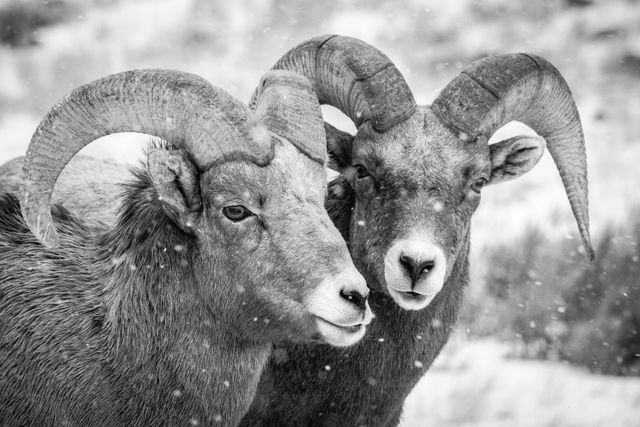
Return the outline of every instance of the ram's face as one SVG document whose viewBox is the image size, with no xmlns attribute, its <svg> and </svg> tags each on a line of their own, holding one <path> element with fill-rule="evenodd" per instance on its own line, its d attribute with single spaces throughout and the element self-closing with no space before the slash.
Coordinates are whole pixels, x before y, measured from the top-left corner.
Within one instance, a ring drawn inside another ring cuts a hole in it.
<svg viewBox="0 0 640 427">
<path fill-rule="evenodd" d="M 297 341 L 317 340 L 335 345 L 350 345 L 362 337 L 372 316 L 366 300 L 368 292 L 365 281 L 352 264 L 346 245 L 330 220 L 324 208 L 326 180 L 322 165 L 309 159 L 290 144 L 277 141 L 275 157 L 268 166 L 261 167 L 245 162 L 229 162 L 213 168 L 204 174 L 201 183 L 204 205 L 200 227 L 204 253 L 211 253 L 210 275 L 217 280 L 216 287 L 209 287 L 211 299 L 219 298 L 220 291 L 236 299 L 238 310 L 235 320 L 243 325 L 240 329 L 251 339 L 262 341 L 292 340 Z"/>
<path fill-rule="evenodd" d="M 442 288 L 449 275 L 468 232 L 471 217 L 479 203 L 481 187 L 490 179 L 491 167 L 486 142 L 469 142 L 454 136 L 436 119 L 428 108 L 422 108 L 410 119 L 382 134 L 375 132 L 366 124 L 359 129 L 354 141 L 351 161 L 353 168 L 348 175 L 356 194 L 356 199 L 351 232 L 352 253 L 357 266 L 376 275 L 377 280 L 402 308 L 416 310 L 427 306 Z"/>
</svg>

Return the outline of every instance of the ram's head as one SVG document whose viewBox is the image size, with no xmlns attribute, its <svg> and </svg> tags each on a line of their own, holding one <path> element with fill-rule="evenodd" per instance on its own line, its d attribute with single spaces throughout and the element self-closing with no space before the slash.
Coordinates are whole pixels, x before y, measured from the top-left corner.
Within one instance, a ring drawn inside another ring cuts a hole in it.
<svg viewBox="0 0 640 427">
<path fill-rule="evenodd" d="M 485 58 L 472 64 L 446 86 L 431 106 L 418 106 L 404 79 L 392 62 L 378 50 L 360 40 L 338 36 L 324 36 L 302 43 L 283 56 L 273 68 L 297 71 L 311 79 L 321 103 L 337 107 L 355 123 L 358 131 L 354 137 L 326 124 L 327 140 L 331 163 L 350 187 L 341 186 L 339 180 L 331 185 L 337 191 L 347 192 L 353 200 L 349 236 L 351 251 L 355 263 L 368 279 L 371 288 L 388 292 L 401 307 L 414 311 L 428 305 L 446 282 L 455 265 L 467 262 L 470 220 L 479 203 L 481 190 L 485 185 L 503 182 L 519 176 L 531 169 L 543 154 L 545 143 L 558 168 L 587 252 L 593 257 L 588 228 L 587 181 L 584 141 L 578 113 L 568 86 L 558 71 L 544 59 L 528 54 L 515 54 Z M 496 130 L 511 121 L 521 121 L 543 137 L 517 137 L 489 145 L 488 141 Z"/>
<path fill-rule="evenodd" d="M 95 139 L 112 133 L 131 131 L 154 135 L 168 144 L 148 152 L 146 167 L 128 193 L 111 239 L 103 239 L 110 254 L 129 261 L 136 268 L 134 256 L 140 249 L 157 250 L 157 258 L 172 260 L 168 268 L 189 266 L 197 286 L 182 290 L 196 301 L 204 300 L 215 318 L 217 310 L 232 310 L 239 325 L 229 327 L 255 341 L 271 341 L 283 339 L 319 340 L 336 345 L 349 345 L 361 338 L 372 315 L 366 301 L 368 290 L 364 281 L 353 266 L 345 244 L 324 210 L 325 184 L 324 161 L 326 157 L 325 137 L 320 108 L 309 82 L 299 74 L 283 71 L 269 72 L 262 80 L 253 110 L 194 74 L 162 70 L 137 70 L 113 75 L 76 89 L 51 110 L 35 132 L 23 164 L 22 214 L 36 237 L 47 247 L 59 247 L 61 242 L 51 215 L 51 195 L 59 174 L 78 151 Z M 160 234 L 166 243 L 161 244 L 149 237 Z M 162 211 L 162 222 L 153 215 Z"/>
</svg>

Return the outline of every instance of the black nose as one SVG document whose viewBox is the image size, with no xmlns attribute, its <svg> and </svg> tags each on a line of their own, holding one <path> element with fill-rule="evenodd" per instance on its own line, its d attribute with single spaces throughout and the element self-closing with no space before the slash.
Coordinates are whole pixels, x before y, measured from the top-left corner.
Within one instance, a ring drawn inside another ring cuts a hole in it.
<svg viewBox="0 0 640 427">
<path fill-rule="evenodd" d="M 435 260 L 429 260 L 417 261 L 411 257 L 405 254 L 401 254 L 400 259 L 400 264 L 404 267 L 412 281 L 412 288 L 423 274 L 428 274 L 431 269 L 435 266 Z"/>
<path fill-rule="evenodd" d="M 365 310 L 366 304 L 367 296 L 363 295 L 357 291 L 353 290 L 346 290 L 344 289 L 340 291 L 340 296 L 345 299 L 354 304 L 361 310 Z"/>
</svg>

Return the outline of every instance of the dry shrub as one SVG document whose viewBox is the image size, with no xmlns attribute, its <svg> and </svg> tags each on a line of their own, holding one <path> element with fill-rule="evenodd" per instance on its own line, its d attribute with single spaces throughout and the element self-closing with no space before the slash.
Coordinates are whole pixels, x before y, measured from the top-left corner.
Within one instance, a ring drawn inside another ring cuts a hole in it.
<svg viewBox="0 0 640 427">
<path fill-rule="evenodd" d="M 467 325 L 471 334 L 482 336 L 492 334 L 518 342 L 517 356 L 547 359 L 558 359 L 585 366 L 596 372 L 619 375 L 640 375 L 640 210 L 636 209 L 623 229 L 610 227 L 596 239 L 598 259 L 593 263 L 588 263 L 576 248 L 576 239 L 554 241 L 546 237 L 540 230 L 532 229 L 511 244 L 498 246 L 486 251 L 481 260 L 489 266 L 483 280 L 484 290 L 470 299 L 465 306 L 461 321 Z"/>
</svg>

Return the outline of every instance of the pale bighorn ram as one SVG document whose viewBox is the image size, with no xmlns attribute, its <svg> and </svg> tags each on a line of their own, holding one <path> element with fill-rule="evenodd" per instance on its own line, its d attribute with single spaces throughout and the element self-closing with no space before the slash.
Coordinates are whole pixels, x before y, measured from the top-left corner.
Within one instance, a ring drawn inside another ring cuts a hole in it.
<svg viewBox="0 0 640 427">
<path fill-rule="evenodd" d="M 360 339 L 371 316 L 366 300 L 368 288 L 350 260 L 347 248 L 323 207 L 326 188 L 323 164 L 326 153 L 320 108 L 307 79 L 288 72 L 270 72 L 264 77 L 253 111 L 198 76 L 174 71 L 144 70 L 116 74 L 78 88 L 56 105 L 37 128 L 26 155 L 24 189 L 20 203 L 11 193 L 0 196 L 0 425 L 236 425 L 250 404 L 273 342 L 284 340 L 349 345 Z M 114 228 L 87 224 L 59 206 L 50 207 L 51 193 L 61 170 L 82 147 L 103 135 L 131 130 L 157 136 L 168 142 L 148 151 L 146 168 L 135 171 Z"/>
<path fill-rule="evenodd" d="M 321 103 L 338 107 L 357 125 L 355 137 L 327 125 L 328 151 L 334 165 L 344 175 L 331 184 L 327 209 L 348 243 L 355 264 L 371 288 L 370 302 L 376 317 L 362 342 L 346 350 L 317 345 L 289 344 L 276 348 L 260 383 L 252 408 L 242 421 L 245 426 L 267 425 L 390 426 L 399 423 L 403 401 L 446 343 L 459 310 L 463 289 L 468 282 L 469 230 L 471 217 L 478 205 L 482 186 L 510 180 L 530 170 L 543 154 L 544 141 L 537 137 L 518 137 L 488 145 L 487 141 L 496 130 L 512 120 L 523 122 L 542 136 L 559 170 L 588 255 L 593 257 L 588 228 L 587 179 L 584 140 L 578 113 L 567 84 L 557 70 L 542 58 L 525 53 L 484 58 L 468 66 L 443 89 L 431 106 L 417 106 L 403 76 L 384 54 L 360 40 L 338 36 L 324 36 L 301 43 L 279 59 L 273 68 L 298 72 L 311 80 Z"/>
</svg>

